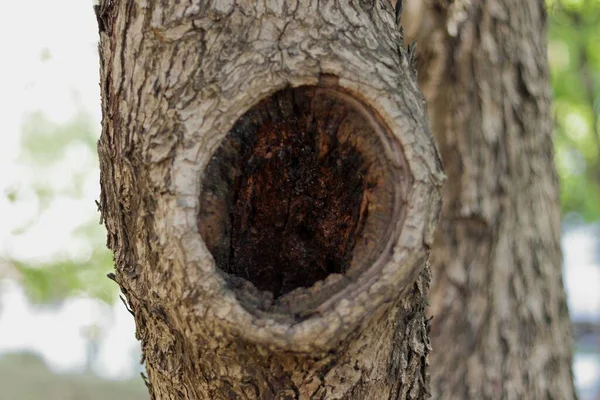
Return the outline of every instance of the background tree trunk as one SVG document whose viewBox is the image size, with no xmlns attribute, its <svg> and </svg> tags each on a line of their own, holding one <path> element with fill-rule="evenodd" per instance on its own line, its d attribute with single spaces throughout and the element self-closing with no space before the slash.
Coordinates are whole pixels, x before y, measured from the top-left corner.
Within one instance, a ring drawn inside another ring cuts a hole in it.
<svg viewBox="0 0 600 400">
<path fill-rule="evenodd" d="M 424 314 L 430 272 L 427 260 L 439 211 L 444 177 L 409 54 L 401 47 L 402 39 L 390 2 L 330 2 L 254 1 L 170 2 L 121 0 L 103 2 L 96 8 L 100 31 L 103 128 L 98 148 L 101 168 L 101 208 L 116 263 L 116 278 L 133 312 L 146 363 L 151 397 L 161 399 L 420 399 L 428 397 L 428 323 Z"/>
<path fill-rule="evenodd" d="M 575 397 L 571 367 L 573 347 L 570 324 L 561 275 L 560 232 L 560 215 L 557 178 L 553 162 L 551 102 L 547 53 L 546 15 L 543 0 L 495 0 L 487 1 L 405 0 L 403 22 L 407 41 L 417 39 L 419 43 L 418 61 L 419 83 L 427 100 L 430 123 L 441 153 L 448 180 L 445 185 L 442 214 L 432 255 L 433 284 L 429 295 L 432 315 L 432 390 L 435 398 L 571 399 Z"/>
</svg>

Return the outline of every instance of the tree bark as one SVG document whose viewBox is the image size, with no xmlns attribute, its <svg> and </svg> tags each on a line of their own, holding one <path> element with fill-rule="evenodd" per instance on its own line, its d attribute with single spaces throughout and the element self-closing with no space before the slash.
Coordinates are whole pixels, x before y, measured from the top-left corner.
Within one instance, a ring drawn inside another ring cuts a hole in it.
<svg viewBox="0 0 600 400">
<path fill-rule="evenodd" d="M 561 275 L 560 220 L 557 178 L 553 162 L 551 102 L 546 44 L 546 15 L 543 1 L 496 0 L 490 1 L 405 0 L 403 18 L 406 40 L 419 40 L 418 65 L 419 83 L 427 100 L 430 123 L 441 153 L 448 180 L 444 188 L 442 215 L 432 254 L 433 283 L 430 293 L 431 313 L 435 316 L 432 323 L 432 391 L 435 398 L 518 399 L 575 399 L 571 367 L 573 346 L 569 319 Z"/>
<path fill-rule="evenodd" d="M 412 65 L 389 2 L 361 1 L 163 1 L 105 0 L 96 9 L 100 31 L 101 79 L 103 122 L 98 146 L 101 170 L 101 209 L 116 264 L 116 278 L 131 307 L 146 363 L 152 399 L 418 399 L 428 397 L 429 342 L 424 311 L 430 276 L 428 257 L 439 212 L 443 174 Z"/>
<path fill-rule="evenodd" d="M 432 240 L 443 176 L 412 66 L 413 49 L 405 51 L 390 3 L 367 1 L 167 2 L 103 1 L 97 9 L 100 37 L 103 128 L 99 146 L 102 191 L 101 208 L 116 263 L 116 278 L 132 308 L 146 361 L 151 396 L 158 399 L 375 399 L 428 398 L 431 363 L 431 391 L 434 398 L 573 398 L 571 333 L 561 277 L 557 181 L 552 159 L 550 100 L 546 54 L 546 18 L 542 1 L 405 0 L 402 19 L 407 41 L 419 40 L 418 82 L 427 100 L 427 112 L 448 175 L 439 230 Z M 433 287 L 430 294 L 433 349 L 431 355 L 424 310 L 430 278 L 428 255 L 432 246 Z"/>
</svg>

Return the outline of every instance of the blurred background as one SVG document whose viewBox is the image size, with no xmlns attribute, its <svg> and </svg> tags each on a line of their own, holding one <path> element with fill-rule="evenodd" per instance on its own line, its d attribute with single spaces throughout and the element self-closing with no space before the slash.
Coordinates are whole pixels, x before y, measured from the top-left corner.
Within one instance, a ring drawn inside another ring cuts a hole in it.
<svg viewBox="0 0 600 400">
<path fill-rule="evenodd" d="M 0 147 L 0 398 L 14 400 L 31 399 L 149 399 L 141 376 L 143 372 L 133 319 L 119 300 L 117 286 L 105 276 L 113 269 L 112 256 L 106 248 L 104 227 L 100 225 L 95 200 L 99 198 L 99 175 L 96 146 L 100 131 L 100 98 L 98 80 L 97 27 L 91 0 L 31 0 L 24 2 L 1 2 L 0 7 L 0 47 L 4 56 L 0 68 L 0 129 L 2 136 Z M 549 52 L 554 96 L 556 161 L 561 181 L 561 198 L 563 217 L 564 278 L 576 337 L 574 368 L 576 384 L 582 400 L 600 400 L 600 0 L 548 0 L 550 21 Z"/>
</svg>

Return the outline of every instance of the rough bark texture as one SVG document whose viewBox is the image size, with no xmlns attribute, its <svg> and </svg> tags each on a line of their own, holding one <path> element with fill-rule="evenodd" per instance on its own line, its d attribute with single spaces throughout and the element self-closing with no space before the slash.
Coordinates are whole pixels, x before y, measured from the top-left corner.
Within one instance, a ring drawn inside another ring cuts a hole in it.
<svg viewBox="0 0 600 400">
<path fill-rule="evenodd" d="M 448 180 L 444 188 L 444 206 L 432 256 L 433 281 L 430 296 L 432 323 L 432 391 L 435 398 L 488 399 L 571 399 L 575 397 L 571 372 L 572 349 L 570 326 L 561 275 L 561 258 L 559 245 L 560 223 L 557 177 L 553 163 L 551 106 L 546 45 L 546 17 L 543 0 L 499 0 L 485 1 L 449 0 L 406 0 L 402 19 L 407 40 L 419 40 L 418 66 L 419 82 L 427 101 L 431 126 L 439 146 Z"/>
<path fill-rule="evenodd" d="M 103 126 L 98 148 L 101 168 L 101 209 L 116 262 L 116 276 L 133 312 L 146 363 L 152 399 L 421 399 L 427 397 L 429 344 L 424 309 L 430 275 L 427 261 L 439 210 L 443 174 L 434 142 L 427 125 L 424 104 L 390 4 L 386 1 L 180 1 L 106 0 L 97 7 L 100 37 Z M 301 87 L 315 92 L 333 105 L 292 111 L 293 118 L 283 115 L 285 101 L 274 101 L 283 89 L 298 94 Z M 352 112 L 364 129 L 346 127 L 334 99 Z M 244 116 L 263 101 L 276 106 L 254 115 L 243 129 Z M 266 251 L 267 241 L 278 241 L 279 251 Z M 360 173 L 350 173 L 354 164 L 360 166 Z M 326 217 L 318 207 L 333 211 Z M 280 195 L 291 190 L 287 200 Z"/>
</svg>

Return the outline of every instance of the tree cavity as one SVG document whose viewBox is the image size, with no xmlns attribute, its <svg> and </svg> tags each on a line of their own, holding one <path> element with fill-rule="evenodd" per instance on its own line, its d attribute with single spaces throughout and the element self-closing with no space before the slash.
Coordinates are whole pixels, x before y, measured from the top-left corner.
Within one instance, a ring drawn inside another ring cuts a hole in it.
<svg viewBox="0 0 600 400">
<path fill-rule="evenodd" d="M 258 290 L 269 292 L 277 298 L 299 288 L 308 288 L 332 274 L 345 274 L 372 259 L 381 249 L 393 206 L 392 174 L 386 164 L 381 141 L 356 101 L 347 101 L 349 96 L 339 91 L 311 86 L 279 91 L 255 105 L 238 120 L 213 155 L 202 177 L 200 209 L 198 220 L 200 232 L 219 269 L 228 277 L 241 278 L 252 283 Z"/>
</svg>

